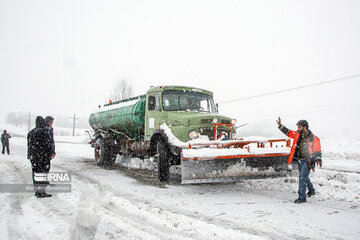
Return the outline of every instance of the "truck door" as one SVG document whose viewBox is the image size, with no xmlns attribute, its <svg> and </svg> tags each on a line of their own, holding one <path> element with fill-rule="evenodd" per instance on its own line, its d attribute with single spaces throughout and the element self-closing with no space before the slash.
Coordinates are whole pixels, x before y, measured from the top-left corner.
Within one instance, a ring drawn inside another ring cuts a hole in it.
<svg viewBox="0 0 360 240">
<path fill-rule="evenodd" d="M 147 96 L 147 101 L 145 119 L 145 140 L 150 140 L 150 138 L 154 132 L 164 121 L 161 111 L 160 103 L 158 94 L 152 94 Z"/>
</svg>

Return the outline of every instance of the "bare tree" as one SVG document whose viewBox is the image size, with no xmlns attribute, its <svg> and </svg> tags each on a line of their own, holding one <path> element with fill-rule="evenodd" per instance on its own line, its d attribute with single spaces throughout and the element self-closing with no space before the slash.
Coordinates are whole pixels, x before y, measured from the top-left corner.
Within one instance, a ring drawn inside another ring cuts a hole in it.
<svg viewBox="0 0 360 240">
<path fill-rule="evenodd" d="M 29 121 L 29 113 L 23 112 L 11 112 L 6 115 L 6 123 L 9 124 L 19 127 L 22 127 L 23 125 L 27 126 Z"/>
<path fill-rule="evenodd" d="M 117 101 L 129 98 L 133 96 L 134 96 L 134 92 L 133 87 L 131 83 L 124 79 L 120 81 L 119 81 L 115 84 L 114 85 L 113 90 L 110 96 L 110 99 L 115 102 L 116 101 Z"/>
</svg>

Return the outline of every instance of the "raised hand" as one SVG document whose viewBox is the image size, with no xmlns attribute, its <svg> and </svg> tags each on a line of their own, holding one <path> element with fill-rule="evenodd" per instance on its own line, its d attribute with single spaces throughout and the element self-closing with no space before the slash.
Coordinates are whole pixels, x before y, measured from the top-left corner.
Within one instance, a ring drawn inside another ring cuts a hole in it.
<svg viewBox="0 0 360 240">
<path fill-rule="evenodd" d="M 276 121 L 279 127 L 281 124 L 281 118 L 279 116 L 277 121 Z"/>
</svg>

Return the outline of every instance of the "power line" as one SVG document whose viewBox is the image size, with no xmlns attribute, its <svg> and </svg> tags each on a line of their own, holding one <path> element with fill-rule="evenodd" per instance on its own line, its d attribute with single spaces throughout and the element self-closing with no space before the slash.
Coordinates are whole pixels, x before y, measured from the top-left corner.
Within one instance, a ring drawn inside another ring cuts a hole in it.
<svg viewBox="0 0 360 240">
<path fill-rule="evenodd" d="M 317 114 L 322 112 L 326 112 L 333 111 L 338 109 L 351 108 L 355 108 L 359 109 L 360 104 L 356 103 L 357 104 L 348 104 L 333 106 L 328 107 L 324 108 L 318 108 L 318 110 L 315 110 L 301 113 L 295 114 L 286 114 L 282 116 L 292 117 L 304 115 L 308 115 L 310 114 L 312 115 Z"/>
<path fill-rule="evenodd" d="M 295 91 L 301 89 L 303 89 L 318 86 L 332 83 L 342 81 L 349 80 L 358 77 L 360 77 L 360 74 L 353 74 L 355 75 L 351 75 L 343 77 L 330 80 L 326 81 L 324 81 L 312 84 L 305 85 L 297 87 L 271 92 L 245 97 L 239 98 L 237 99 L 220 102 L 219 103 L 221 104 L 247 100 L 257 98 L 266 96 L 273 95 L 286 92 Z"/>
</svg>

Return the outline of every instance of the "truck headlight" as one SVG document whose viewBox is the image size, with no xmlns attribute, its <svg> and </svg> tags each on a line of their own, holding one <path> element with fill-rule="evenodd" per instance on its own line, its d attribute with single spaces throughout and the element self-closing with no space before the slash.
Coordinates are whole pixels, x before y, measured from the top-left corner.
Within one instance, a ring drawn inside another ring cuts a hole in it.
<svg viewBox="0 0 360 240">
<path fill-rule="evenodd" d="M 198 132 L 194 131 L 191 131 L 189 134 L 189 138 L 192 139 L 197 139 L 199 136 Z"/>
<path fill-rule="evenodd" d="M 237 122 L 237 120 L 236 119 L 232 119 L 231 122 L 234 126 Z"/>
<path fill-rule="evenodd" d="M 218 123 L 218 118 L 213 118 L 213 120 L 212 120 L 214 124 Z"/>
</svg>

